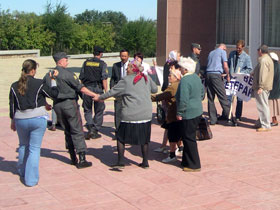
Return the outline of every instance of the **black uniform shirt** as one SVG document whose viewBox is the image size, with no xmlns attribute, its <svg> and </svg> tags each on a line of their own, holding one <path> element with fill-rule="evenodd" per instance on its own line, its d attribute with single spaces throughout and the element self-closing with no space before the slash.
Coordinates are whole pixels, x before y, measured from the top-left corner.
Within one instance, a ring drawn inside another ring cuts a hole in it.
<svg viewBox="0 0 280 210">
<path fill-rule="evenodd" d="M 101 84 L 102 82 L 102 80 L 106 80 L 108 77 L 108 75 L 107 64 L 103 61 L 96 57 L 92 57 L 94 58 L 87 59 L 84 63 L 81 70 L 79 78 L 83 83 L 83 84 L 87 85 L 99 83 Z"/>
</svg>

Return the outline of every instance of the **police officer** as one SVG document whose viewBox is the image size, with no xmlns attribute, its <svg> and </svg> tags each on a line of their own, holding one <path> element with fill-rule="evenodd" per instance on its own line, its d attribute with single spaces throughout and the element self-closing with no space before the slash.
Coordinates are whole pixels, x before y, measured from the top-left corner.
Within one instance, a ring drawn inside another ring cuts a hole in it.
<svg viewBox="0 0 280 210">
<path fill-rule="evenodd" d="M 192 43 L 191 46 L 191 52 L 190 56 L 196 63 L 196 67 L 195 72 L 198 76 L 202 77 L 204 73 L 201 69 L 200 66 L 200 61 L 199 57 L 202 49 L 200 44 L 194 43 Z"/>
<path fill-rule="evenodd" d="M 80 112 L 78 107 L 77 98 L 78 98 L 77 94 L 79 91 L 92 97 L 93 98 L 96 94 L 89 90 L 81 84 L 77 76 L 72 72 L 66 69 L 68 62 L 68 56 L 63 52 L 58 52 L 53 57 L 56 63 L 56 69 L 59 73 L 56 79 L 59 93 L 56 99 L 54 99 L 54 109 L 57 115 L 57 119 L 60 124 L 64 130 L 66 143 L 67 143 L 71 159 L 73 165 L 80 169 L 81 168 L 89 167 L 93 164 L 85 159 L 87 147 L 85 141 L 82 124 Z M 45 82 L 49 85 L 49 78 L 45 76 Z M 76 151 L 79 156 L 79 162 L 76 156 Z"/>
<path fill-rule="evenodd" d="M 95 93 L 99 94 L 103 94 L 105 89 L 107 93 L 107 81 L 108 75 L 107 64 L 103 61 L 101 59 L 104 50 L 98 46 L 94 46 L 94 57 L 86 60 L 83 64 L 80 74 L 79 78 L 82 82 L 87 88 Z M 83 103 L 84 113 L 85 119 L 87 123 L 88 132 L 85 137 L 88 141 L 90 138 L 94 139 L 102 137 L 98 132 L 102 126 L 103 120 L 103 113 L 105 109 L 105 103 L 101 102 L 93 101 L 91 97 L 84 94 L 83 97 Z M 95 114 L 93 118 L 92 114 L 92 108 L 94 102 L 94 112 Z"/>
</svg>

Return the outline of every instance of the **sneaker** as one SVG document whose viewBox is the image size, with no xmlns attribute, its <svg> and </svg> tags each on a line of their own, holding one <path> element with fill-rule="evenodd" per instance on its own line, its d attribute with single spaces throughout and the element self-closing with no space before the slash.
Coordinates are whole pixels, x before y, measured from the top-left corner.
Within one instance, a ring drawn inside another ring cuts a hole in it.
<svg viewBox="0 0 280 210">
<path fill-rule="evenodd" d="M 176 156 L 172 158 L 171 159 L 169 155 L 168 157 L 162 160 L 163 163 L 167 163 L 174 162 L 177 160 Z"/>
<path fill-rule="evenodd" d="M 167 151 L 166 147 L 160 147 L 153 150 L 155 152 L 164 153 L 164 151 Z"/>
</svg>

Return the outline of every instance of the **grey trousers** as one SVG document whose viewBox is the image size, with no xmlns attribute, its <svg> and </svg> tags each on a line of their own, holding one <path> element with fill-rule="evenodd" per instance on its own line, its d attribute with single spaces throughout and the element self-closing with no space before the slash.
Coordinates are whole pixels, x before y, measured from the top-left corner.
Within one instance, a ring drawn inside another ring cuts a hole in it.
<svg viewBox="0 0 280 210">
<path fill-rule="evenodd" d="M 254 95 L 256 100 L 257 109 L 259 114 L 259 118 L 260 126 L 263 128 L 271 129 L 270 120 L 270 110 L 268 100 L 269 95 L 270 91 L 264 90 L 263 90 L 261 94 L 257 94 L 257 91 L 254 91 Z"/>
<path fill-rule="evenodd" d="M 223 111 L 222 115 L 228 118 L 229 117 L 230 105 L 227 99 L 227 98 L 225 90 L 224 83 L 220 74 L 217 74 L 210 73 L 206 74 L 207 93 L 208 101 L 208 112 L 210 120 L 212 123 L 216 123 L 217 121 L 217 111 L 216 109 L 214 99 L 215 101 L 215 97 L 217 94 L 218 99 L 223 110 Z"/>
<path fill-rule="evenodd" d="M 60 124 L 64 130 L 65 135 L 65 139 L 67 143 L 69 149 L 74 147 L 75 148 L 77 153 L 84 152 L 88 149 L 87 148 L 85 141 L 81 117 L 77 102 L 76 100 L 71 100 L 69 99 L 64 101 L 57 103 L 54 105 L 54 109 L 57 115 L 57 119 Z"/>
<path fill-rule="evenodd" d="M 103 117 L 105 108 L 105 104 L 106 103 L 102 102 L 93 101 L 91 97 L 84 94 L 83 97 L 83 103 L 82 105 L 84 109 L 84 116 L 88 126 L 90 127 L 95 131 L 99 131 L 103 123 Z M 103 89 L 98 86 L 86 86 L 88 89 L 92 91 L 101 95 L 102 93 L 103 95 Z M 94 115 L 93 117 L 92 108 L 94 108 Z"/>
</svg>

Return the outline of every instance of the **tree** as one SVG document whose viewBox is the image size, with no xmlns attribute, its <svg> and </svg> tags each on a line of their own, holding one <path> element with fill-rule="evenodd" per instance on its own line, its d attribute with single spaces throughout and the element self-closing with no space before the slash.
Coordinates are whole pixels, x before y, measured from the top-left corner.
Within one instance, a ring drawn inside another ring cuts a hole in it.
<svg viewBox="0 0 280 210">
<path fill-rule="evenodd" d="M 142 17 L 138 19 L 140 20 L 132 21 L 128 22 L 123 28 L 120 33 L 120 38 L 119 42 L 122 48 L 126 48 L 127 49 L 133 53 L 137 52 L 141 52 L 146 56 L 155 56 L 156 46 L 156 23 L 153 21 Z"/>
<path fill-rule="evenodd" d="M 121 12 L 117 12 L 111 11 L 100 12 L 96 10 L 85 10 L 84 12 L 75 16 L 75 22 L 79 24 L 83 24 L 87 23 L 87 24 L 96 26 L 99 28 L 103 25 L 104 32 L 110 40 L 114 41 L 109 43 L 113 44 L 114 45 L 106 46 L 105 47 L 105 48 L 113 50 L 119 50 L 120 46 L 118 42 L 119 38 L 119 33 L 122 29 L 123 26 L 127 23 L 127 19 L 125 15 Z M 112 29 L 113 35 L 112 33 L 113 37 L 109 37 L 109 35 L 105 33 L 109 32 L 108 33 L 110 32 L 110 28 L 104 26 L 109 26 L 110 24 Z"/>
<path fill-rule="evenodd" d="M 45 29 L 50 31 L 54 33 L 55 35 L 54 49 L 52 50 L 55 52 L 60 51 L 64 51 L 68 52 L 73 46 L 75 38 L 75 31 L 74 22 L 72 18 L 67 12 L 67 8 L 65 5 L 57 4 L 54 9 L 50 3 L 46 6 L 46 11 L 43 17 L 42 21 L 45 26 Z"/>
</svg>

